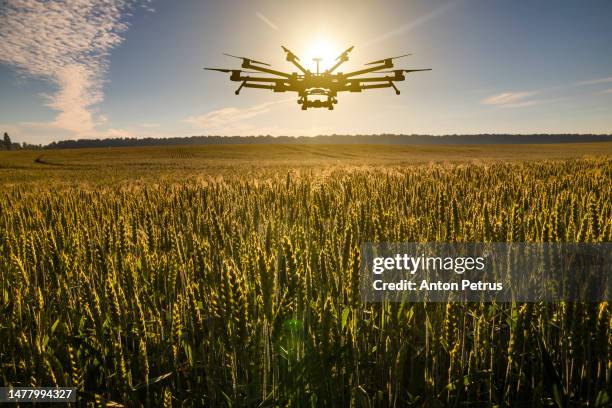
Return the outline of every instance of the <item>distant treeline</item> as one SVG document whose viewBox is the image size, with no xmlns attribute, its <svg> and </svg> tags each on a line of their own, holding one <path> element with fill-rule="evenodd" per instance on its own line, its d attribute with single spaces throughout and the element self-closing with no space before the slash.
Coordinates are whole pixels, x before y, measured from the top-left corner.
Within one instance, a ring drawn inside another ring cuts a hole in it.
<svg viewBox="0 0 612 408">
<path fill-rule="evenodd" d="M 534 144 L 567 143 L 602 142 L 612 142 L 612 135 L 578 134 L 542 134 L 522 135 L 500 134 L 456 135 L 435 136 L 429 135 L 409 135 L 382 134 L 378 135 L 323 135 L 310 137 L 306 136 L 295 137 L 287 136 L 202 136 L 159 138 L 121 138 L 65 140 L 51 143 L 44 148 L 51 149 L 109 147 L 183 145 L 232 144 L 420 144 L 450 144 L 454 145 L 469 144 Z"/>
</svg>

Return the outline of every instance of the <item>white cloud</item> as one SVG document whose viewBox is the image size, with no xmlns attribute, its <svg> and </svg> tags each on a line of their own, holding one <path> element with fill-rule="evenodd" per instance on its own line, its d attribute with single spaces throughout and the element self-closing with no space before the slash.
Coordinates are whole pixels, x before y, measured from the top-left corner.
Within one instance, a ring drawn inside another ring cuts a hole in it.
<svg viewBox="0 0 612 408">
<path fill-rule="evenodd" d="M 427 14 L 419 17 L 405 24 L 366 42 L 361 45 L 363 47 L 374 45 L 393 37 L 404 34 L 409 31 L 422 25 L 456 7 L 460 0 L 453 0 L 440 6 Z"/>
<path fill-rule="evenodd" d="M 487 98 L 482 101 L 483 104 L 492 105 L 507 105 L 511 104 L 524 103 L 526 98 L 533 96 L 536 92 L 506 92 L 494 95 Z"/>
<path fill-rule="evenodd" d="M 256 16 L 267 25 L 274 30 L 278 31 L 279 29 L 277 25 L 275 24 L 269 19 L 266 16 L 259 12 L 256 12 Z"/>
<path fill-rule="evenodd" d="M 74 136 L 86 137 L 96 133 L 96 127 L 106 121 L 104 117 L 96 115 L 95 106 L 104 99 L 103 88 L 105 75 L 109 67 L 108 57 L 111 50 L 123 41 L 121 35 L 127 28 L 127 24 L 121 20 L 123 13 L 133 4 L 133 0 L 53 0 L 49 1 L 27 0 L 4 0 L 0 12 L 0 63 L 12 66 L 24 77 L 38 77 L 57 85 L 57 91 L 48 97 L 47 106 L 59 112 L 53 122 L 39 125 L 70 132 Z"/>
<path fill-rule="evenodd" d="M 295 109 L 290 104 L 295 104 L 297 98 L 291 97 L 271 102 L 267 102 L 243 108 L 229 107 L 219 109 L 186 118 L 182 121 L 191 125 L 197 130 L 198 134 L 210 135 L 233 136 L 274 135 L 272 136 L 296 135 L 310 136 L 320 134 L 329 134 L 334 133 L 334 128 L 314 123 L 310 126 L 300 126 L 293 122 L 290 126 L 271 124 L 267 117 L 263 122 L 260 118 L 269 115 L 274 118 L 279 115 L 288 113 L 281 109 L 288 109 L 292 112 L 296 112 L 300 115 L 307 115 L 307 113 Z M 327 111 L 318 112 L 311 109 L 308 113 L 311 120 L 315 114 L 327 114 Z M 278 105 L 287 105 L 282 107 Z"/>
<path fill-rule="evenodd" d="M 540 96 L 550 94 L 555 91 L 566 91 L 574 87 L 590 85 L 603 84 L 612 83 L 612 77 L 602 78 L 582 81 L 567 85 L 533 91 L 511 92 L 505 92 L 492 95 L 481 101 L 482 104 L 495 106 L 505 108 L 519 108 L 556 102 L 562 100 L 568 99 L 568 97 L 542 98 L 532 98 L 536 95 Z M 603 94 L 612 93 L 612 89 L 607 89 L 596 93 Z"/>
<path fill-rule="evenodd" d="M 111 128 L 112 129 L 108 129 L 105 133 L 105 137 L 112 138 L 130 138 L 135 137 L 135 134 L 127 130 L 123 129 L 119 129 Z"/>
<path fill-rule="evenodd" d="M 612 83 L 612 77 L 605 77 L 607 78 L 602 78 L 589 80 L 581 81 L 574 84 L 578 86 L 590 85 L 606 83 Z"/>
<path fill-rule="evenodd" d="M 552 98 L 534 99 L 510 104 L 502 105 L 502 107 L 507 108 L 515 108 L 526 107 L 545 104 L 561 101 L 568 98 L 562 97 L 557 98 Z"/>
<path fill-rule="evenodd" d="M 249 123 L 249 120 L 259 116 L 267 114 L 271 111 L 272 106 L 296 100 L 294 98 L 271 102 L 267 102 L 245 108 L 227 107 L 211 111 L 204 114 L 187 117 L 183 121 L 203 131 L 207 134 L 222 134 L 226 135 L 231 134 L 248 134 L 256 128 Z"/>
<path fill-rule="evenodd" d="M 533 91 L 531 92 L 507 92 L 493 95 L 483 100 L 482 103 L 488 105 L 492 105 L 504 108 L 520 108 L 527 107 L 560 101 L 566 99 L 562 97 L 554 98 L 544 98 L 534 99 L 530 97 L 542 93 Z"/>
<path fill-rule="evenodd" d="M 269 112 L 269 106 L 268 102 L 263 104 L 245 108 L 227 107 L 212 111 L 201 115 L 188 117 L 184 121 L 196 127 L 205 128 L 220 128 L 226 125 L 232 124 L 258 116 Z"/>
</svg>

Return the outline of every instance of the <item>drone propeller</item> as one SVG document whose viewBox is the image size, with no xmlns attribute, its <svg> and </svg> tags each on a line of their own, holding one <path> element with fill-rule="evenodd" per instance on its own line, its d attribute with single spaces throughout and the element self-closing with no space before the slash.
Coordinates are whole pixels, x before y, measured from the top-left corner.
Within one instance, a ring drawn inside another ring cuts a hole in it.
<svg viewBox="0 0 612 408">
<path fill-rule="evenodd" d="M 396 73 L 401 72 L 406 73 L 424 71 L 430 71 L 433 69 L 409 69 L 411 70 L 403 69 L 397 69 L 399 70 L 383 71 L 377 71 L 377 73 Z"/>
<path fill-rule="evenodd" d="M 203 69 L 207 70 L 223 72 L 223 73 L 238 72 L 247 73 L 251 73 L 255 74 L 259 72 L 255 71 L 251 71 L 236 69 L 215 68 L 210 68 L 204 67 Z"/>
<path fill-rule="evenodd" d="M 227 73 L 231 72 L 232 70 L 232 69 L 214 68 L 210 68 L 204 67 L 203 69 L 207 70 L 216 71 Z"/>
<path fill-rule="evenodd" d="M 387 58 L 375 61 L 365 64 L 366 65 L 372 65 L 385 63 L 385 61 L 389 61 L 400 58 L 412 55 L 413 54 L 406 54 L 398 56 Z"/>
<path fill-rule="evenodd" d="M 262 65 L 271 66 L 270 64 L 253 59 L 250 58 L 237 56 L 225 53 L 222 54 L 224 55 L 238 59 L 251 61 L 250 62 Z"/>
</svg>

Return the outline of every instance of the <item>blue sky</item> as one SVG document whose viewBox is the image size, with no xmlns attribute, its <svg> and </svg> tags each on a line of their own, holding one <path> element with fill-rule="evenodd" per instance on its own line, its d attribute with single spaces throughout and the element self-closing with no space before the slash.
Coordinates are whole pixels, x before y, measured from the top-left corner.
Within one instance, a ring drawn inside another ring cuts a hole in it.
<svg viewBox="0 0 612 408">
<path fill-rule="evenodd" d="M 53 140 L 88 137 L 156 137 L 210 134 L 226 135 L 247 134 L 298 135 L 342 133 L 427 133 L 431 134 L 492 133 L 612 133 L 612 2 L 607 0 L 575 1 L 428 0 L 384 1 L 359 0 L 347 1 L 161 1 L 105 0 L 57 1 L 9 0 L 0 3 L 0 131 L 8 131 L 14 140 L 45 144 Z M 221 55 L 226 52 L 259 58 L 289 70 L 279 45 L 285 45 L 306 59 L 318 52 L 338 54 L 350 45 L 355 45 L 348 67 L 380 58 L 411 52 L 412 56 L 396 61 L 401 68 L 434 68 L 429 72 L 411 74 L 399 86 L 403 93 L 397 97 L 389 88 L 360 94 L 340 94 L 335 111 L 317 110 L 301 111 L 293 94 L 277 94 L 263 90 L 246 90 L 239 96 L 234 95 L 235 86 L 222 73 L 203 71 L 202 66 L 237 67 L 240 62 Z"/>
</svg>

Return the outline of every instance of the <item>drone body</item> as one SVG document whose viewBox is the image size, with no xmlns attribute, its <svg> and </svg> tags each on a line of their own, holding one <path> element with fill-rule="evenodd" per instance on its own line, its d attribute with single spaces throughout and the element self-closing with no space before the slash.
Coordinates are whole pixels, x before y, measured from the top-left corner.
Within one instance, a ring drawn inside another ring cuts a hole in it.
<svg viewBox="0 0 612 408">
<path fill-rule="evenodd" d="M 378 60 L 367 64 L 363 69 L 347 73 L 335 72 L 343 63 L 349 60 L 348 56 L 354 47 L 350 47 L 337 58 L 334 66 L 323 72 L 319 72 L 319 58 L 312 59 L 318 64 L 316 74 L 301 65 L 298 57 L 285 47 L 281 46 L 286 54 L 286 59 L 296 67 L 300 72 L 288 73 L 273 69 L 266 63 L 252 59 L 225 54 L 242 60 L 241 69 L 209 68 L 204 69 L 230 73 L 230 80 L 241 83 L 235 94 L 238 95 L 243 88 L 249 88 L 268 89 L 274 92 L 296 92 L 298 96 L 298 102 L 304 111 L 310 108 L 326 108 L 332 111 L 337 101 L 337 93 L 342 92 L 362 92 L 362 90 L 392 87 L 399 96 L 400 92 L 393 82 L 405 81 L 405 73 L 431 70 L 429 69 L 416 69 L 408 70 L 402 69 L 388 70 L 394 67 L 393 60 L 410 54 Z"/>
</svg>

